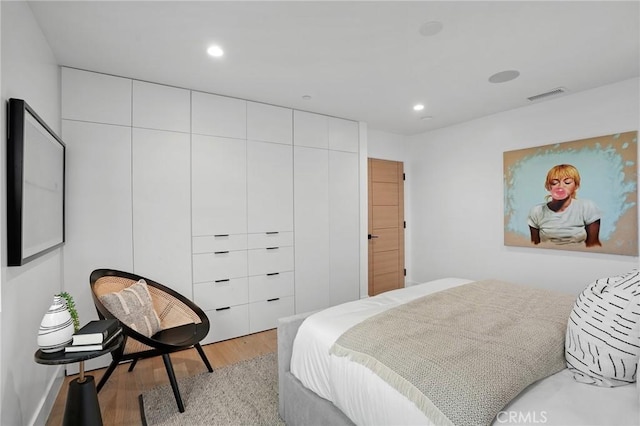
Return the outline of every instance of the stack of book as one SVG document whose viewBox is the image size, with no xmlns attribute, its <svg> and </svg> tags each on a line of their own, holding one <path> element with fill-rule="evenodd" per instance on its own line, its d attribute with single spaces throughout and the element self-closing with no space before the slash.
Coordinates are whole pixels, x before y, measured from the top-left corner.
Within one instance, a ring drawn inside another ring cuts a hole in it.
<svg viewBox="0 0 640 426">
<path fill-rule="evenodd" d="M 105 348 L 119 336 L 122 330 L 118 320 L 114 319 L 108 319 L 106 320 L 95 320 L 88 323 L 76 332 L 72 337 L 72 341 L 71 345 L 65 347 L 65 352 L 72 352 L 95 351 L 101 350 Z"/>
</svg>

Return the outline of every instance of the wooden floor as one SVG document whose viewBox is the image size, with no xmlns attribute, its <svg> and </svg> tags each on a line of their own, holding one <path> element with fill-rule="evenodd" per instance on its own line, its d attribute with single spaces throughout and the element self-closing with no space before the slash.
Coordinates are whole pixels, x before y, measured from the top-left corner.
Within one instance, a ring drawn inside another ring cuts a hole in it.
<svg viewBox="0 0 640 426">
<path fill-rule="evenodd" d="M 98 396 L 104 425 L 142 425 L 138 397 L 143 392 L 157 386 L 169 383 L 161 356 L 139 361 L 132 373 L 127 372 L 129 363 L 119 365 L 101 391 Z M 204 346 L 203 347 L 213 369 L 276 351 L 277 346 L 276 329 Z M 206 368 L 195 349 L 170 354 L 177 379 L 205 372 Z M 69 380 L 76 379 L 77 375 L 66 377 L 51 413 L 47 422 L 47 426 L 57 426 L 62 424 Z M 91 371 L 86 374 L 93 376 L 97 384 L 106 369 Z M 175 405 L 175 399 L 167 402 Z"/>
</svg>

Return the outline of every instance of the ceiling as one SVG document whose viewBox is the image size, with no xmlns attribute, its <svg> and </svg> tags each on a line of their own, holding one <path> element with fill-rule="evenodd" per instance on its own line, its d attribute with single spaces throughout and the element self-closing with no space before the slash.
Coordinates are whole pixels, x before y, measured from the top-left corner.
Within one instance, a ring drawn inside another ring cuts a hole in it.
<svg viewBox="0 0 640 426">
<path fill-rule="evenodd" d="M 640 1 L 573 1 L 467 1 L 375 1 L 369 2 L 323 1 L 312 2 L 240 1 L 63 1 L 29 1 L 32 10 L 60 65 L 274 104 L 367 122 L 371 128 L 408 136 L 533 103 L 526 98 L 561 87 L 572 93 L 640 76 Z M 519 70 L 519 78 L 503 83 L 489 83 L 489 76 L 504 70 Z M 435 21 L 442 23 L 442 31 L 432 36 L 421 35 L 421 25 Z M 219 44 L 225 51 L 223 58 L 215 59 L 205 53 L 211 43 Z M 413 111 L 413 104 L 424 103 L 424 111 Z"/>
</svg>

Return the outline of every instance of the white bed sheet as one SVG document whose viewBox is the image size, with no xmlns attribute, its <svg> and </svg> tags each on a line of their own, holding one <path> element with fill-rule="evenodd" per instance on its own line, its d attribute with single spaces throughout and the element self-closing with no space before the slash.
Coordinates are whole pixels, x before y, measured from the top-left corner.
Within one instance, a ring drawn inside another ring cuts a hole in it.
<svg viewBox="0 0 640 426">
<path fill-rule="evenodd" d="M 425 295 L 471 282 L 472 280 L 457 278 L 445 278 L 332 307 L 309 316 L 301 326 L 294 342 L 291 363 L 291 371 L 306 387 L 322 397 L 331 401 L 355 423 L 361 425 L 432 425 L 432 421 L 412 403 L 367 368 L 346 358 L 330 355 L 329 350 L 335 341 L 348 329 L 359 322 L 385 310 Z M 566 426 L 608 425 L 625 426 L 640 425 L 640 387 L 629 386 L 607 389 L 576 383 L 566 369 L 530 386 L 508 405 L 495 420 L 494 425 L 509 425 L 540 424 Z"/>
</svg>

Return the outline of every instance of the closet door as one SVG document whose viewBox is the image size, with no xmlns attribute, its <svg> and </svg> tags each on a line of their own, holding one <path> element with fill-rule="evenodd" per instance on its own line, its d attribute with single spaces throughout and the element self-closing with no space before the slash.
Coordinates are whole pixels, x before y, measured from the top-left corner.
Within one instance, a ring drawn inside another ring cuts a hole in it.
<svg viewBox="0 0 640 426">
<path fill-rule="evenodd" d="M 94 304 L 89 289 L 89 275 L 94 269 L 105 268 L 133 271 L 132 236 L 131 151 L 131 128 L 127 127 L 68 120 L 62 120 L 62 137 L 66 145 L 66 181 L 65 208 L 66 222 L 65 227 L 66 241 L 63 247 L 64 271 L 64 290 L 73 295 L 80 319 L 84 322 L 97 318 Z M 85 368 L 92 369 L 106 367 L 109 363 L 108 356 L 85 361 Z M 77 372 L 77 364 L 69 366 L 70 375 Z"/>
<path fill-rule="evenodd" d="M 186 133 L 190 133 L 190 100 L 191 96 L 190 91 L 173 87 L 138 81 L 133 81 L 133 127 L 173 131 Z"/>
<path fill-rule="evenodd" d="M 246 141 L 237 139 L 192 135 L 192 204 L 193 236 L 247 234 L 247 220 Z"/>
<path fill-rule="evenodd" d="M 131 165 L 131 129 L 127 127 L 67 120 L 62 120 L 62 136 L 66 145 L 66 215 L 64 255 L 64 272 L 65 290 L 74 296 L 80 318 L 87 320 L 95 317 L 96 312 L 89 290 L 89 274 L 96 268 L 109 268 L 132 272 L 132 222 Z"/>
<path fill-rule="evenodd" d="M 359 130 L 358 123 L 355 121 L 347 120 L 334 117 L 329 117 L 328 120 L 329 144 L 329 149 L 339 151 L 358 153 L 359 149 Z"/>
<path fill-rule="evenodd" d="M 292 145 L 247 141 L 247 179 L 248 201 L 248 233 L 282 232 L 293 231 L 293 158 Z"/>
<path fill-rule="evenodd" d="M 359 169 L 358 154 L 349 152 L 335 151 L 329 151 L 329 202 L 330 240 L 330 306 L 358 299 L 359 295 Z"/>
<path fill-rule="evenodd" d="M 193 91 L 192 94 L 192 108 L 191 113 L 192 133 L 197 134 L 242 139 L 246 139 L 246 130 L 247 126 L 246 115 L 246 108 L 247 101 L 239 99 Z"/>
<path fill-rule="evenodd" d="M 330 302 L 329 289 L 330 278 L 329 213 L 329 174 L 328 153 L 327 149 L 318 149 L 295 146 L 294 151 L 294 215 L 296 227 L 295 232 L 295 300 L 296 312 L 306 312 L 328 307 Z"/>
<path fill-rule="evenodd" d="M 278 143 L 291 145 L 293 136 L 293 110 L 286 108 L 265 104 L 253 102 L 247 102 L 247 139 L 257 141 Z"/>
<path fill-rule="evenodd" d="M 329 117 L 323 115 L 296 110 L 294 113 L 294 145 L 300 146 L 329 149 Z"/>
<path fill-rule="evenodd" d="M 132 104 L 132 80 L 103 74 L 62 67 L 61 71 L 62 117 L 64 119 L 125 126 L 131 126 Z"/>
<path fill-rule="evenodd" d="M 191 260 L 191 233 L 190 194 L 188 190 L 190 183 L 190 151 L 189 134 L 133 128 L 133 223 L 134 269 L 137 274 L 148 277 L 164 284 L 187 297 L 192 299 Z"/>
</svg>

